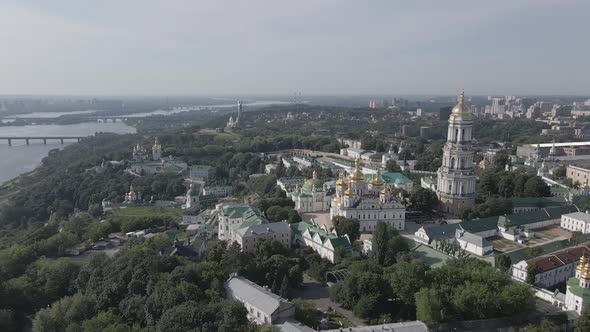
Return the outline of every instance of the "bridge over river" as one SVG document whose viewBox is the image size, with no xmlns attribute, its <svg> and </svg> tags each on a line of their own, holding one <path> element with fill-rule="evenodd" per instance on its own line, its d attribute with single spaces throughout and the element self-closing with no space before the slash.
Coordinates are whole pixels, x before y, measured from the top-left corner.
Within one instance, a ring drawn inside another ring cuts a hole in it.
<svg viewBox="0 0 590 332">
<path fill-rule="evenodd" d="M 12 146 L 12 142 L 15 140 L 24 140 L 26 143 L 26 145 L 30 145 L 30 140 L 42 140 L 43 144 L 47 144 L 47 140 L 58 140 L 62 145 L 67 140 L 75 140 L 78 142 L 85 138 L 89 137 L 91 136 L 0 136 L 0 141 L 7 141 L 9 146 Z"/>
</svg>

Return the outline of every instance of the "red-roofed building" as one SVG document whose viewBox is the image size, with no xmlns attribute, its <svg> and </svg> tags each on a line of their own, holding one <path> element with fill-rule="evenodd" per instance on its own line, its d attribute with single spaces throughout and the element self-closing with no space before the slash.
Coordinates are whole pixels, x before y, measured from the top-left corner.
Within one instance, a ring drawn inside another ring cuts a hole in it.
<svg viewBox="0 0 590 332">
<path fill-rule="evenodd" d="M 575 271 L 579 260 L 582 255 L 590 256 L 590 242 L 586 242 L 575 247 L 568 248 L 542 256 L 527 260 L 523 260 L 517 263 L 512 265 L 512 278 L 526 283 L 528 271 L 528 267 L 533 263 L 536 267 L 535 280 L 534 284 L 540 287 L 547 288 L 566 281 L 575 275 Z"/>
</svg>

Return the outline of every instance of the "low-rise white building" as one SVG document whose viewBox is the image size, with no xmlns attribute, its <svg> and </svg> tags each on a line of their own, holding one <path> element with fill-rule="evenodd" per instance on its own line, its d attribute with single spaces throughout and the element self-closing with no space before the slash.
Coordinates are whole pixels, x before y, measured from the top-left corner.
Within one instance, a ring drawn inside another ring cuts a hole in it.
<svg viewBox="0 0 590 332">
<path fill-rule="evenodd" d="M 281 243 L 285 248 L 289 249 L 291 245 L 292 234 L 290 225 L 287 222 L 283 221 L 279 222 L 251 225 L 239 228 L 234 232 L 231 241 L 239 244 L 244 252 L 254 253 L 256 250 L 256 244 L 262 240 L 275 240 Z"/>
<path fill-rule="evenodd" d="M 358 148 L 354 148 L 350 147 L 351 148 L 345 148 L 341 149 L 341 155 L 347 156 L 356 159 L 360 159 L 362 155 L 369 151 L 362 149 Z"/>
<path fill-rule="evenodd" d="M 470 253 L 480 256 L 484 256 L 489 254 L 493 252 L 493 246 L 491 242 L 482 237 L 478 235 L 473 234 L 464 230 L 457 230 L 456 232 L 455 239 L 460 248 Z"/>
<path fill-rule="evenodd" d="M 456 245 L 467 252 L 480 256 L 485 256 L 493 253 L 493 244 L 483 236 L 477 233 L 473 233 L 468 231 L 463 228 L 461 223 L 456 223 L 454 224 L 447 224 L 428 227 L 421 226 L 414 234 L 415 240 L 431 246 L 435 243 L 445 242 Z"/>
<path fill-rule="evenodd" d="M 190 168 L 190 175 L 191 179 L 200 179 L 207 180 L 212 176 L 213 170 L 211 166 L 207 165 L 192 165 Z"/>
<path fill-rule="evenodd" d="M 454 224 L 434 225 L 429 227 L 425 226 L 420 227 L 414 234 L 415 240 L 422 243 L 427 244 L 431 244 L 435 241 L 453 241 L 456 235 L 458 230 L 462 230 L 461 226 L 457 223 L 458 224 Z"/>
<path fill-rule="evenodd" d="M 294 154 L 293 156 L 292 154 L 292 159 L 299 165 L 300 169 L 302 169 L 307 168 L 312 166 L 315 160 L 305 155 L 299 154 Z"/>
<path fill-rule="evenodd" d="M 216 212 L 218 216 L 218 239 L 231 241 L 234 237 L 234 232 L 241 227 L 245 226 L 268 223 L 268 221 L 261 211 L 255 207 L 247 204 L 226 205 L 222 204 L 218 204 L 216 207 Z"/>
<path fill-rule="evenodd" d="M 232 186 L 211 186 L 207 187 L 203 187 L 202 192 L 201 190 L 202 195 L 206 196 L 209 195 L 217 197 L 226 197 L 230 195 L 232 190 Z"/>
<path fill-rule="evenodd" d="M 278 165 L 272 164 L 266 164 L 265 167 L 265 172 L 266 174 L 270 174 L 272 171 L 276 170 L 277 166 Z"/>
<path fill-rule="evenodd" d="M 322 229 L 306 222 L 301 222 L 292 224 L 291 225 L 293 232 L 293 244 L 309 247 L 319 254 L 321 257 L 326 259 L 332 263 L 336 263 L 340 257 L 339 258 L 339 253 L 345 254 L 351 250 L 351 243 L 348 235 L 339 236 L 335 231 L 329 232 L 325 229 Z"/>
<path fill-rule="evenodd" d="M 570 231 L 576 231 L 581 232 L 585 234 L 590 233 L 590 214 L 582 212 L 575 212 L 571 213 L 562 215 L 560 225 L 561 227 Z"/>
<path fill-rule="evenodd" d="M 513 241 L 517 241 L 525 239 L 531 235 L 531 231 L 549 226 L 560 224 L 562 215 L 579 211 L 579 209 L 574 205 L 548 208 L 544 208 L 540 210 L 501 216 L 498 217 L 498 225 L 499 235 L 505 238 Z"/>
<path fill-rule="evenodd" d="M 260 286 L 247 279 L 238 276 L 234 274 L 225 282 L 224 286 L 227 298 L 236 300 L 242 303 L 245 307 L 247 311 L 247 316 L 249 320 L 257 324 L 272 324 L 294 317 L 295 313 L 295 308 L 294 304 L 273 293 L 268 289 Z"/>
</svg>

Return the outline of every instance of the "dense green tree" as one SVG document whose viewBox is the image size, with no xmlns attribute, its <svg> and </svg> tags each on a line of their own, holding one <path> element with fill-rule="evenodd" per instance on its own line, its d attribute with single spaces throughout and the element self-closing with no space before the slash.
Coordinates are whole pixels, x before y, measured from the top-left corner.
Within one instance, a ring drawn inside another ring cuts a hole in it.
<svg viewBox="0 0 590 332">
<path fill-rule="evenodd" d="M 248 331 L 249 325 L 246 316 L 246 309 L 241 303 L 227 302 L 212 303 L 208 305 L 201 305 L 192 301 L 188 301 L 172 307 L 165 311 L 158 323 L 156 327 L 156 331 L 169 332 L 183 332 L 189 330 L 195 330 L 199 329 L 204 330 L 233 331 Z"/>
<path fill-rule="evenodd" d="M 394 265 L 391 271 L 388 275 L 391 288 L 394 294 L 397 294 L 401 301 L 406 304 L 411 305 L 415 304 L 416 293 L 422 288 L 427 286 L 429 281 L 427 274 L 428 268 L 424 265 L 416 261 L 407 262 L 401 261 Z"/>
<path fill-rule="evenodd" d="M 271 198 L 266 198 L 258 199 L 255 203 L 254 205 L 262 211 L 267 211 L 270 207 L 274 206 L 285 207 L 294 207 L 295 205 L 294 201 L 288 198 L 284 197 L 273 197 Z"/>
<path fill-rule="evenodd" d="M 379 265 L 384 266 L 395 264 L 397 255 L 404 252 L 408 252 L 409 248 L 407 243 L 393 227 L 382 222 L 378 222 L 373 233 L 373 256 Z"/>
<path fill-rule="evenodd" d="M 301 299 L 295 299 L 292 301 L 295 306 L 295 319 L 301 322 L 305 325 L 314 329 L 318 329 L 320 322 L 323 317 L 323 313 L 316 309 L 314 305 Z"/>
<path fill-rule="evenodd" d="M 349 273 L 344 281 L 335 288 L 331 289 L 331 297 L 344 307 L 353 310 L 355 314 L 365 318 L 377 317 L 383 312 L 384 306 L 387 300 L 392 294 L 390 286 L 388 282 L 385 278 L 381 267 L 370 261 L 359 261 L 351 264 L 349 268 Z"/>
<path fill-rule="evenodd" d="M 435 289 L 427 288 L 422 288 L 416 295 L 416 315 L 417 319 L 423 322 L 428 325 L 433 325 L 442 322 L 445 318 L 443 315 L 443 306 L 441 296 L 439 292 Z"/>
<path fill-rule="evenodd" d="M 453 307 L 462 313 L 461 319 L 470 320 L 484 319 L 488 317 L 495 317 L 499 315 L 498 309 L 496 306 L 496 298 L 497 294 L 488 285 L 480 283 L 469 283 L 462 287 L 457 287 L 453 289 L 452 300 Z"/>
<path fill-rule="evenodd" d="M 410 196 L 411 207 L 422 212 L 428 215 L 432 214 L 432 211 L 438 208 L 439 204 L 439 200 L 434 191 L 422 187 L 418 187 L 414 190 L 413 190 Z"/>
<path fill-rule="evenodd" d="M 337 233 L 341 235 L 347 234 L 352 242 L 356 240 L 360 237 L 360 223 L 358 219 L 351 218 L 347 218 L 340 216 L 334 216 L 332 219 L 332 223 Z"/>
<path fill-rule="evenodd" d="M 103 209 L 101 204 L 97 203 L 93 204 L 90 204 L 88 209 L 88 213 L 94 217 L 98 217 L 102 216 L 103 212 Z"/>
<path fill-rule="evenodd" d="M 66 259 L 51 260 L 47 259 L 40 259 L 28 268 L 25 274 L 18 279 L 19 287 L 23 295 L 30 304 L 32 309 L 40 309 L 63 297 L 74 293 L 74 284 L 78 274 L 79 266 Z"/>
<path fill-rule="evenodd" d="M 0 330 L 2 331 L 11 332 L 15 332 L 19 331 L 19 325 L 14 311 L 9 309 L 0 309 Z"/>
<path fill-rule="evenodd" d="M 543 254 L 543 248 L 540 246 L 534 246 L 536 247 L 531 247 L 527 249 L 527 255 L 531 258 L 537 257 Z"/>
<path fill-rule="evenodd" d="M 88 332 L 139 332 L 143 330 L 142 328 L 128 326 L 121 317 L 116 314 L 111 310 L 107 311 L 100 312 L 95 316 L 89 320 L 85 320 L 81 325 L 81 331 Z"/>
<path fill-rule="evenodd" d="M 386 168 L 387 172 L 402 172 L 402 171 L 400 167 L 396 161 L 392 160 L 388 160 L 386 164 Z"/>
<path fill-rule="evenodd" d="M 269 220 L 273 222 L 276 222 L 286 220 L 289 218 L 289 212 L 287 209 L 280 206 L 275 205 L 270 207 L 266 210 L 266 215 Z M 291 207 L 286 207 L 289 208 Z"/>
<path fill-rule="evenodd" d="M 255 246 L 256 252 L 256 257 L 264 259 L 267 259 L 274 255 L 284 255 L 286 251 L 284 246 L 279 241 L 272 239 L 264 239 L 257 242 Z"/>
<path fill-rule="evenodd" d="M 539 323 L 535 324 L 531 324 L 527 325 L 524 329 L 520 329 L 523 331 L 530 332 L 559 332 L 564 330 L 558 326 L 554 323 L 546 319 L 542 319 Z M 588 331 L 587 329 L 585 330 L 579 330 L 582 331 Z"/>
<path fill-rule="evenodd" d="M 383 265 L 384 264 L 387 251 L 389 236 L 387 227 L 386 223 L 378 222 L 373 233 L 373 254 L 379 265 Z"/>
<path fill-rule="evenodd" d="M 588 307 L 582 312 L 582 314 L 578 319 L 575 324 L 575 331 L 578 332 L 586 331 L 590 331 L 590 308 L 589 310 Z"/>
<path fill-rule="evenodd" d="M 68 330 L 69 326 L 81 324 L 84 320 L 89 319 L 95 315 L 95 307 L 94 302 L 87 297 L 79 294 L 66 297 L 52 304 L 50 308 L 42 309 L 34 316 L 32 332 L 59 332 Z"/>
<path fill-rule="evenodd" d="M 464 220 L 469 220 L 479 218 L 483 218 L 507 214 L 511 214 L 513 211 L 513 207 L 512 200 L 510 199 L 495 197 L 488 197 L 486 201 L 473 207 L 464 207 L 460 209 L 458 213 L 458 217 Z"/>
<path fill-rule="evenodd" d="M 540 177 L 534 176 L 527 180 L 524 186 L 524 197 L 547 197 L 551 196 L 550 188 Z"/>
<path fill-rule="evenodd" d="M 506 255 L 501 255 L 496 257 L 496 266 L 503 271 L 509 271 L 512 265 L 512 262 L 510 256 Z"/>
</svg>

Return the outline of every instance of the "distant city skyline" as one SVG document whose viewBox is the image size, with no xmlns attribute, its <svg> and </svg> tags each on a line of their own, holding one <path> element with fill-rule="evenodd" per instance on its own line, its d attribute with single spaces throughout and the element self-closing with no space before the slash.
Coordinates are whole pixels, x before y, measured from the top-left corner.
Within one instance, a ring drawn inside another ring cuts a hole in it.
<svg viewBox="0 0 590 332">
<path fill-rule="evenodd" d="M 86 3 L 60 0 L 45 2 L 7 0 L 0 3 L 0 43 L 2 50 L 0 65 L 0 95 L 161 95 L 225 95 L 289 95 L 296 91 L 305 95 L 420 95 L 453 96 L 463 87 L 467 96 L 510 95 L 590 95 L 590 72 L 586 17 L 590 9 L 590 2 L 581 0 L 564 1 L 534 0 L 480 2 L 468 1 L 394 1 L 302 0 L 293 2 L 270 0 L 233 1 L 105 1 Z"/>
</svg>

